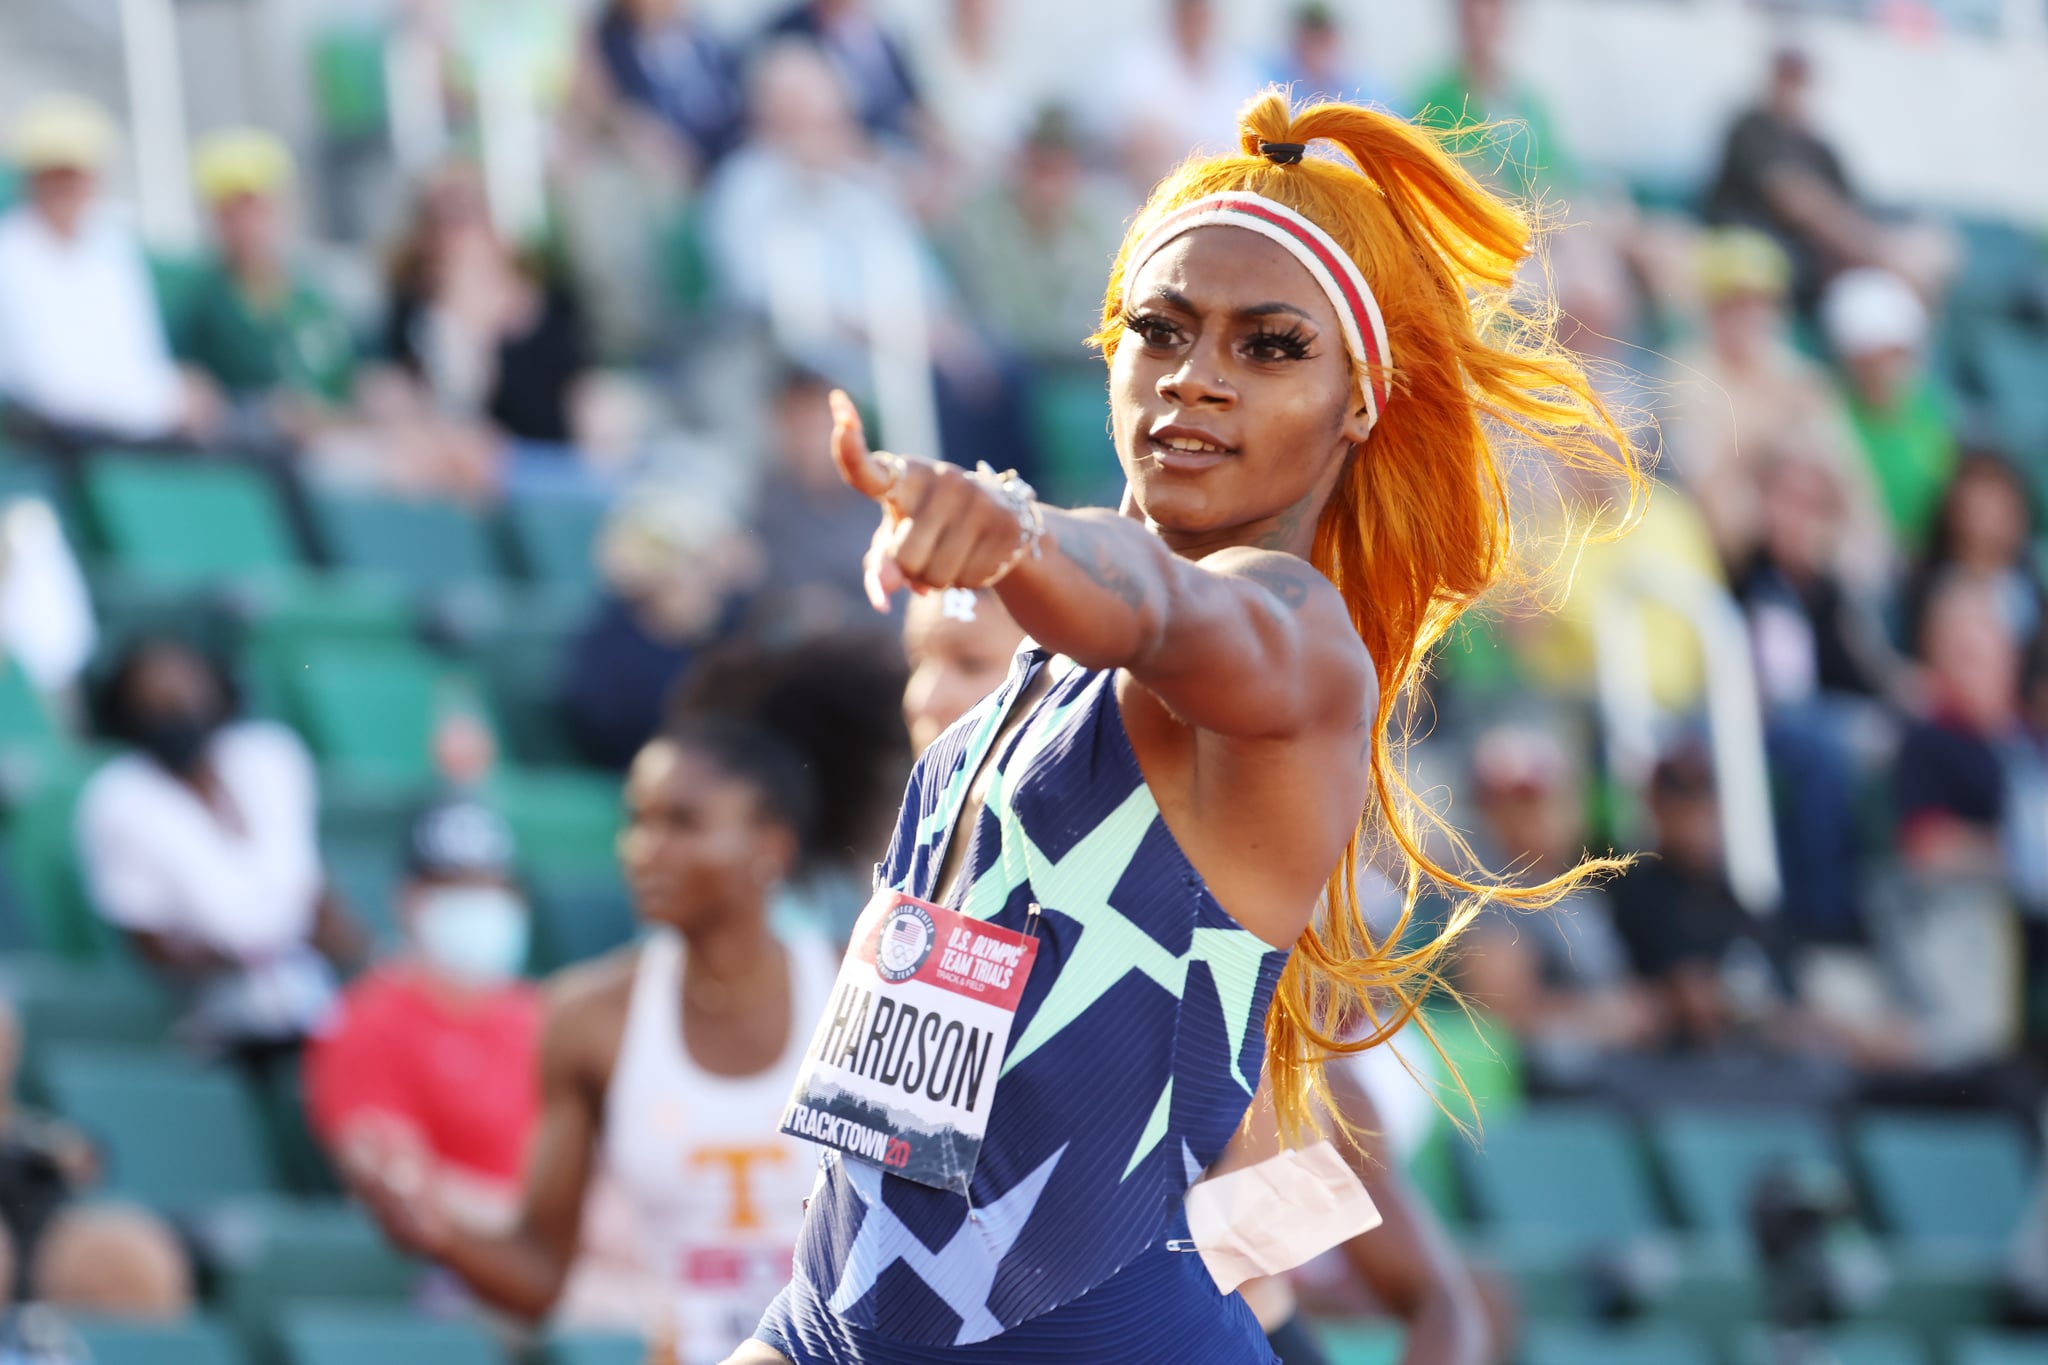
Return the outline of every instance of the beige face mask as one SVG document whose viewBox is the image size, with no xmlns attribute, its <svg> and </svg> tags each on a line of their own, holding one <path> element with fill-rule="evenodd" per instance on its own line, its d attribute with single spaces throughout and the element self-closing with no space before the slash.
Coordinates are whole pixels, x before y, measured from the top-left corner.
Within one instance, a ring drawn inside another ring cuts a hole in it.
<svg viewBox="0 0 2048 1365">
<path fill-rule="evenodd" d="M 1190 1188 L 1185 1204 L 1192 1249 L 1199 1252 L 1220 1293 L 1228 1294 L 1249 1279 L 1282 1273 L 1379 1225 L 1382 1219 L 1362 1183 L 1331 1142 L 1323 1140 L 1196 1183 Z"/>
</svg>

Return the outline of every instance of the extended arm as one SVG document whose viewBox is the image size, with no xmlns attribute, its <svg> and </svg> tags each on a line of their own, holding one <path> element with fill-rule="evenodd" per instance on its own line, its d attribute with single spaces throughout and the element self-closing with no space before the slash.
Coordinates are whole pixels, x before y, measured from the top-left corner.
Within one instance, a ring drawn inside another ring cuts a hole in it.
<svg viewBox="0 0 2048 1365">
<path fill-rule="evenodd" d="M 1296 556 L 1248 547 L 1227 547 L 1196 561 L 1181 557 L 1139 523 L 1111 512 L 1047 510 L 1039 554 L 1020 559 L 996 589 L 1019 624 L 1041 643 L 1092 668 L 1124 668 L 1187 723 L 1216 734 L 1249 739 L 1294 737 L 1329 727 L 1354 727 L 1373 686 L 1372 667 L 1339 595 L 1323 577 Z M 895 589 L 980 585 L 1010 562 L 1020 540 L 1015 513 L 983 484 L 954 466 L 905 457 L 894 467 L 869 453 L 851 403 L 837 397 L 834 454 L 848 483 L 884 505 L 884 521 L 867 558 L 870 593 L 880 603 Z"/>
</svg>

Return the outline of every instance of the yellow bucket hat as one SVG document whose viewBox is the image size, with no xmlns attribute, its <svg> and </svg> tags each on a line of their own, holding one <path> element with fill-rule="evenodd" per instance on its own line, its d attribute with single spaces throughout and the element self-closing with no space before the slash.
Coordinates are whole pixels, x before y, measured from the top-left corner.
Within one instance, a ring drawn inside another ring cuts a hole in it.
<svg viewBox="0 0 2048 1365">
<path fill-rule="evenodd" d="M 290 182 L 295 174 L 294 161 L 285 143 L 274 134 L 255 128 L 225 130 L 207 136 L 196 147 L 193 160 L 195 182 L 205 201 L 215 204 L 240 195 L 271 195 Z"/>
<path fill-rule="evenodd" d="M 51 94 L 35 100 L 18 117 L 11 131 L 8 149 L 10 157 L 21 170 L 30 173 L 59 169 L 99 170 L 112 150 L 116 136 L 115 125 L 106 112 L 90 100 L 71 94 Z"/>
</svg>

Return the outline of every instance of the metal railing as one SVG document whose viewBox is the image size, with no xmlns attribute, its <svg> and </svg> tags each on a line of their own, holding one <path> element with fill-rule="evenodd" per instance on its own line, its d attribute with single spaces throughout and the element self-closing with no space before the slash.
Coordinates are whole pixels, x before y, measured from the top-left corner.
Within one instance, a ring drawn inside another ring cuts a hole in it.
<svg viewBox="0 0 2048 1365">
<path fill-rule="evenodd" d="M 1704 661 L 1707 717 L 1727 877 L 1732 893 L 1754 915 L 1774 914 L 1782 889 L 1759 699 L 1746 623 L 1740 609 L 1720 585 L 1697 573 L 1647 556 L 1605 584 L 1593 615 L 1597 697 L 1603 721 L 1605 756 L 1610 773 L 1625 789 L 1638 794 L 1649 781 L 1660 747 L 1660 709 L 1650 683 L 1643 609 L 1652 602 L 1676 611 L 1698 637 Z M 1618 813 L 1622 835 L 1635 834 L 1625 823 L 1641 811 L 1640 801 Z"/>
</svg>

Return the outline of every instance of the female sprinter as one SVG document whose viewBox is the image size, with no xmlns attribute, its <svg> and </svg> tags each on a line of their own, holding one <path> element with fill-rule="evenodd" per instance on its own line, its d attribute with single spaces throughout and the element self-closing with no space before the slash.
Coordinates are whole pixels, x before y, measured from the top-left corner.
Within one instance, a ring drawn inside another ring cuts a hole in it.
<svg viewBox="0 0 2048 1365">
<path fill-rule="evenodd" d="M 1402 1001 L 1383 1028 L 1402 1024 L 1436 952 L 1404 953 L 1367 935 L 1350 881 L 1363 835 L 1389 834 L 1420 878 L 1520 905 L 1552 901 L 1590 868 L 1535 888 L 1509 889 L 1426 856 L 1389 733 L 1432 642 L 1507 569 L 1511 537 L 1496 431 L 1570 463 L 1623 464 L 1639 488 L 1629 445 L 1539 317 L 1513 316 L 1506 297 L 1532 237 L 1528 219 L 1487 192 L 1422 129 L 1366 108 L 1326 103 L 1295 112 L 1269 91 L 1240 116 L 1242 154 L 1190 163 L 1163 182 L 1135 223 L 1112 271 L 1103 312 L 1114 443 L 1131 491 L 1125 513 L 1042 509 L 1015 478 L 868 450 L 849 402 L 840 397 L 833 449 L 845 479 L 883 505 L 867 566 L 871 594 L 990 585 L 1031 638 L 1000 690 L 935 743 L 915 768 L 881 882 L 1038 939 L 968 1196 L 910 1183 L 861 1160 L 828 1155 L 809 1203 L 793 1279 L 732 1365 L 947 1365 L 964 1362 L 1268 1365 L 1275 1358 L 1241 1296 L 1219 1294 L 1185 1239 L 1186 1188 L 1224 1149 L 1267 1070 L 1283 1119 L 1304 1127 L 1321 1060 L 1347 1032 L 1381 998 Z"/>
</svg>

